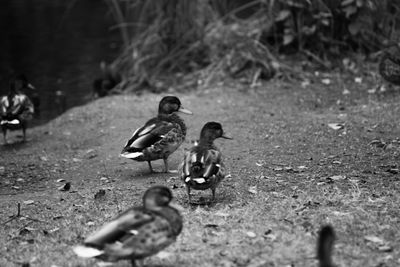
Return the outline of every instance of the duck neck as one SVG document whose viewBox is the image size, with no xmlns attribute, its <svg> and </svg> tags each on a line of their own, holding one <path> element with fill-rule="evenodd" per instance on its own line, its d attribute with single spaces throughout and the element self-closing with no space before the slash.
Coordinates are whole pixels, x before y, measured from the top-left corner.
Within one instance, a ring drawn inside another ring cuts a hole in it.
<svg viewBox="0 0 400 267">
<path fill-rule="evenodd" d="M 214 146 L 213 141 L 214 143 L 214 138 L 208 137 L 200 137 L 199 144 L 201 146 L 208 147 L 212 147 Z"/>
<path fill-rule="evenodd" d="M 160 117 L 168 121 L 174 122 L 178 124 L 182 130 L 183 136 L 186 136 L 186 132 L 187 130 L 186 126 L 184 122 L 177 114 L 173 113 L 171 114 L 159 114 L 159 118 Z"/>
</svg>

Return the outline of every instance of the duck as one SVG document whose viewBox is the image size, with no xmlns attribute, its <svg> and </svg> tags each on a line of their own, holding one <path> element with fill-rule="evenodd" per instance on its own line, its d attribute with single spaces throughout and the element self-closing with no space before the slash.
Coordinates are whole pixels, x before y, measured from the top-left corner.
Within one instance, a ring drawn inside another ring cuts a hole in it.
<svg viewBox="0 0 400 267">
<path fill-rule="evenodd" d="M 3 134 L 4 144 L 7 144 L 7 130 L 16 130 L 21 129 L 23 133 L 23 142 L 27 141 L 26 140 L 26 131 L 29 121 L 32 120 L 34 112 L 34 106 L 30 98 L 21 91 L 24 85 L 24 81 L 17 77 L 11 80 L 9 89 L 8 94 L 0 98 L 0 124 Z"/>
<path fill-rule="evenodd" d="M 121 75 L 116 71 L 116 67 L 114 65 L 110 64 L 108 65 L 105 61 L 101 61 L 100 65 L 101 73 L 101 77 L 98 78 L 93 81 L 93 94 L 94 98 L 99 97 L 104 97 L 108 95 L 112 89 L 114 89 L 122 80 Z"/>
<path fill-rule="evenodd" d="M 400 85 L 400 44 L 395 44 L 383 50 L 383 54 L 380 60 L 379 65 L 379 72 L 382 77 L 387 81 L 395 85 Z"/>
<path fill-rule="evenodd" d="M 319 263 L 319 267 L 332 267 L 336 266 L 333 263 L 332 259 L 332 255 L 335 238 L 335 233 L 333 227 L 329 225 L 326 225 L 322 227 L 321 228 L 318 235 L 317 248 L 317 256 Z"/>
<path fill-rule="evenodd" d="M 222 157 L 222 153 L 214 144 L 214 140 L 218 138 L 233 139 L 225 134 L 221 124 L 217 122 L 207 122 L 201 130 L 199 142 L 195 142 L 194 146 L 185 152 L 184 158 L 179 169 L 180 171 L 180 177 L 186 187 L 189 203 L 191 203 L 191 197 L 190 193 L 191 189 L 202 190 L 211 189 L 213 202 L 215 199 L 215 192 L 218 185 L 225 177 L 225 168 Z"/>
<path fill-rule="evenodd" d="M 130 260 L 133 267 L 138 266 L 137 263 L 143 263 L 145 258 L 155 254 L 174 243 L 181 232 L 183 227 L 183 220 L 180 212 L 183 208 L 173 201 L 173 196 L 170 189 L 164 186 L 157 185 L 148 189 L 143 196 L 143 206 L 133 207 L 125 211 L 109 222 L 104 225 L 97 231 L 86 238 L 82 245 L 73 246 L 73 250 L 79 257 L 88 258 L 94 258 L 109 262 L 113 262 L 121 260 Z"/>
<path fill-rule="evenodd" d="M 164 96 L 159 103 L 158 115 L 144 123 L 146 124 L 135 131 L 122 150 L 120 156 L 137 161 L 147 161 L 149 166 L 150 172 L 155 172 L 152 167 L 151 161 L 163 159 L 164 163 L 164 172 L 177 172 L 169 169 L 168 164 L 168 158 L 185 140 L 187 128 L 184 122 L 176 113 L 177 112 L 188 114 L 193 114 L 190 110 L 183 108 L 178 97 L 174 96 Z"/>
</svg>

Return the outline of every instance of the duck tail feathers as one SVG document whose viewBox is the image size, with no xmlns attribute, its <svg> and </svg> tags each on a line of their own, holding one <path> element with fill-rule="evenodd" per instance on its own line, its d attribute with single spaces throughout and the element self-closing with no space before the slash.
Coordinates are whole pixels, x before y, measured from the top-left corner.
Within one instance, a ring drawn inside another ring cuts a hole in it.
<svg viewBox="0 0 400 267">
<path fill-rule="evenodd" d="M 73 248 L 74 253 L 83 258 L 92 258 L 97 257 L 104 254 L 104 251 L 93 247 L 83 245 L 79 245 L 74 247 Z"/>
<path fill-rule="evenodd" d="M 135 159 L 141 156 L 143 156 L 143 152 L 123 152 L 119 155 L 122 157 L 130 159 Z"/>
</svg>

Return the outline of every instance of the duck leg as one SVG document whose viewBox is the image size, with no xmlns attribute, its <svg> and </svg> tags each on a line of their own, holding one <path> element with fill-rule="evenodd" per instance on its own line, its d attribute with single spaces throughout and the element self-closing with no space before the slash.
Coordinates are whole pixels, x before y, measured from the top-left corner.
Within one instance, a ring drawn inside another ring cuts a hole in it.
<svg viewBox="0 0 400 267">
<path fill-rule="evenodd" d="M 26 140 L 26 128 L 24 127 L 22 128 L 23 134 L 23 142 L 27 141 Z"/>
<path fill-rule="evenodd" d="M 7 137 L 6 139 L 7 130 L 3 128 L 3 138 L 4 144 L 7 144 Z"/>
<path fill-rule="evenodd" d="M 151 164 L 151 161 L 148 161 L 148 165 L 151 173 L 154 173 L 154 171 Z"/>
<path fill-rule="evenodd" d="M 214 186 L 212 189 L 211 187 L 212 195 L 212 202 L 216 201 L 215 200 L 215 195 L 216 189 Z"/>
<path fill-rule="evenodd" d="M 190 187 L 188 184 L 187 184 L 186 185 L 187 192 L 189 204 L 191 203 Z"/>
<path fill-rule="evenodd" d="M 140 267 L 144 266 L 144 260 L 139 260 L 131 259 L 131 263 L 132 267 Z"/>
<path fill-rule="evenodd" d="M 167 173 L 176 173 L 179 171 L 177 170 L 169 170 L 168 164 L 168 160 L 167 158 L 163 158 L 164 164 L 164 172 Z"/>
</svg>

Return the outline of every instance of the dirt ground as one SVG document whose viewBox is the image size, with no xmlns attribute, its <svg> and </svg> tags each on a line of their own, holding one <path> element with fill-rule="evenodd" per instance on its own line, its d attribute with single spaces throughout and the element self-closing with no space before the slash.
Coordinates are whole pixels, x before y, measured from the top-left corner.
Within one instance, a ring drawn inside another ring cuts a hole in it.
<svg viewBox="0 0 400 267">
<path fill-rule="evenodd" d="M 400 143 L 400 92 L 394 88 L 381 88 L 374 77 L 367 74 L 362 76 L 313 73 L 307 82 L 285 82 L 273 80 L 254 88 L 235 82 L 227 82 L 211 88 L 204 88 L 185 93 L 171 92 L 180 98 L 183 106 L 192 110 L 194 116 L 182 115 L 188 126 L 187 140 L 181 148 L 170 157 L 170 167 L 177 168 L 184 151 L 196 139 L 203 124 L 208 121 L 218 121 L 235 140 L 217 140 L 217 145 L 222 149 L 229 174 L 217 190 L 217 200 L 215 205 L 188 205 L 183 185 L 174 174 L 149 174 L 147 164 L 128 160 L 118 157 L 123 146 L 135 129 L 156 114 L 158 103 L 163 95 L 145 94 L 140 96 L 124 95 L 100 99 L 84 106 L 73 108 L 48 124 L 28 130 L 28 143 L 18 143 L 17 133 L 11 133 L 10 140 L 13 144 L 0 146 L 0 266 L 78 266 L 102 266 L 98 261 L 77 258 L 70 249 L 103 223 L 130 206 L 140 204 L 142 194 L 149 187 L 158 183 L 171 187 L 177 201 L 184 206 L 184 229 L 177 241 L 162 253 L 148 259 L 145 266 L 317 266 L 315 255 L 316 234 L 321 225 L 329 223 L 335 228 L 337 239 L 333 260 L 340 266 L 400 266 L 400 190 L 399 167 Z M 200 202 L 211 197 L 211 192 L 196 191 L 193 197 Z M 17 214 L 17 203 L 21 203 L 21 216 L 7 223 L 11 216 Z M 66 182 L 72 183 L 69 191 L 57 190 Z M 157 171 L 163 168 L 162 160 L 152 164 Z M 111 266 L 130 266 L 128 262 L 122 261 Z M 105 196 L 95 197 L 96 193 L 105 189 Z"/>
</svg>

